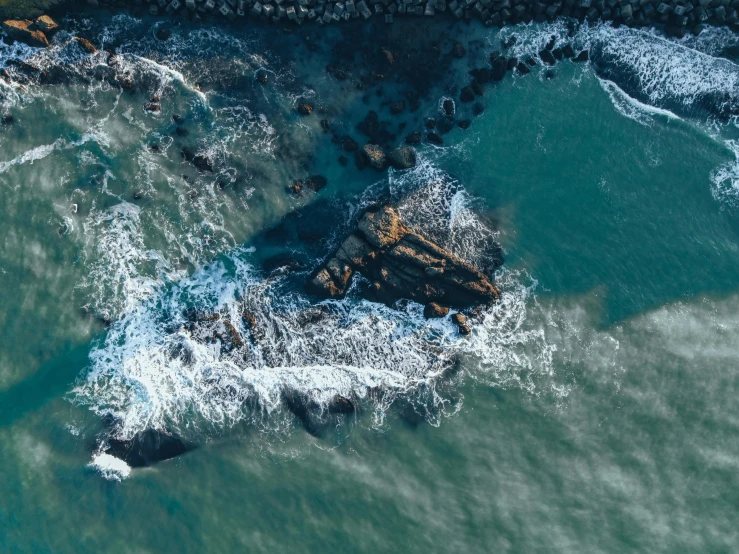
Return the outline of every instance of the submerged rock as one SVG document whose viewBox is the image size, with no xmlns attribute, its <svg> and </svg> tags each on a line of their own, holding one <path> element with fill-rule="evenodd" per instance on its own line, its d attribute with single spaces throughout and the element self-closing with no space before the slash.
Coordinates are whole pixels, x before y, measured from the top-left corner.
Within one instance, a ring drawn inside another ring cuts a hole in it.
<svg viewBox="0 0 739 554">
<path fill-rule="evenodd" d="M 211 172 L 213 171 L 213 165 L 211 159 L 205 155 L 197 153 L 187 147 L 184 147 L 181 152 L 183 158 L 197 168 L 201 173 L 206 171 Z"/>
<path fill-rule="evenodd" d="M 144 467 L 179 456 L 195 448 L 193 445 L 189 445 L 180 438 L 167 432 L 148 429 L 136 434 L 132 440 L 109 439 L 107 453 L 126 462 L 130 467 Z"/>
<path fill-rule="evenodd" d="M 346 238 L 336 252 L 312 274 L 308 286 L 311 292 L 321 297 L 342 298 L 350 286 L 354 273 L 358 272 L 372 282 L 372 294 L 380 301 L 390 303 L 401 298 L 411 299 L 424 304 L 432 302 L 441 305 L 459 307 L 484 304 L 497 300 L 500 292 L 487 277 L 471 265 L 408 228 L 401 220 L 397 211 L 389 205 L 373 211 L 367 211 L 358 222 L 357 229 Z"/>
</svg>

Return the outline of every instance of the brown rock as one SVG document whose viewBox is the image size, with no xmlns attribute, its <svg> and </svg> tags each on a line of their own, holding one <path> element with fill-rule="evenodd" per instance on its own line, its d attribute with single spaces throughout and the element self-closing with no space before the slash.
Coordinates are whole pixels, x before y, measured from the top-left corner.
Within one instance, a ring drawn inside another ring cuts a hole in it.
<svg viewBox="0 0 739 554">
<path fill-rule="evenodd" d="M 47 37 L 52 36 L 55 32 L 59 30 L 59 26 L 52 18 L 47 15 L 42 15 L 35 20 L 34 24 L 35 28 L 39 30 L 44 33 Z"/>
<path fill-rule="evenodd" d="M 451 317 L 452 322 L 458 325 L 462 325 L 466 323 L 467 321 L 467 317 L 460 313 L 453 313 Z"/>
<path fill-rule="evenodd" d="M 297 110 L 300 115 L 302 115 L 307 116 L 312 114 L 313 110 L 314 109 L 312 105 L 308 103 L 301 103 L 297 105 Z"/>
<path fill-rule="evenodd" d="M 469 335 L 471 332 L 471 328 L 468 324 L 464 323 L 466 324 L 460 324 L 458 327 L 458 331 L 460 335 Z"/>
<path fill-rule="evenodd" d="M 445 317 L 449 312 L 449 308 L 438 304 L 434 302 L 429 302 L 424 308 L 424 317 L 428 319 L 433 318 L 438 318 Z"/>
<path fill-rule="evenodd" d="M 388 205 L 373 211 L 369 211 L 360 218 L 356 231 L 347 237 L 332 257 L 315 272 L 308 285 L 310 290 L 320 296 L 339 298 L 344 296 L 355 272 L 359 272 L 373 283 L 373 289 L 378 300 L 389 303 L 401 298 L 411 299 L 427 305 L 427 310 L 437 311 L 431 304 L 464 307 L 488 303 L 498 299 L 499 292 L 489 279 L 474 267 L 416 233 L 403 224 L 397 211 Z M 450 309 L 443 308 L 445 316 Z"/>
<path fill-rule="evenodd" d="M 379 171 L 384 170 L 387 165 L 387 159 L 384 150 L 380 146 L 373 144 L 368 144 L 363 147 L 363 152 L 368 161 L 369 165 Z"/>
<path fill-rule="evenodd" d="M 4 30 L 13 38 L 32 46 L 48 47 L 49 43 L 47 38 L 43 31 L 38 30 L 35 26 L 33 21 L 29 20 L 5 20 L 2 25 Z"/>
<path fill-rule="evenodd" d="M 97 53 L 97 49 L 86 39 L 79 37 L 74 37 L 74 39 L 79 45 L 82 48 L 91 54 Z"/>
</svg>

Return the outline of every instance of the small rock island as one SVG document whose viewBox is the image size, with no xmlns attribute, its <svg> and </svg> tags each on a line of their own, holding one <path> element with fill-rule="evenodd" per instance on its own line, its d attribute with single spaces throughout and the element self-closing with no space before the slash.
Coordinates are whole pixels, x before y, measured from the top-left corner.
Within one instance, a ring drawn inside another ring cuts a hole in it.
<svg viewBox="0 0 739 554">
<path fill-rule="evenodd" d="M 425 238 L 405 225 L 396 209 L 388 205 L 368 210 L 360 219 L 357 227 L 331 256 L 312 273 L 308 285 L 310 292 L 323 298 L 343 298 L 357 272 L 371 282 L 374 299 L 389 304 L 403 297 L 424 304 L 426 317 L 444 317 L 451 308 L 460 309 L 491 303 L 499 298 L 499 290 L 481 271 L 443 248 Z"/>
</svg>

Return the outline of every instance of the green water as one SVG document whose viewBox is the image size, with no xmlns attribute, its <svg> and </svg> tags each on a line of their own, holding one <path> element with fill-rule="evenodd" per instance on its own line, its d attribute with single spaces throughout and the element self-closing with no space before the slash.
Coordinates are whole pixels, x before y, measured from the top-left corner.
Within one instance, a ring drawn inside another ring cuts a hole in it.
<svg viewBox="0 0 739 554">
<path fill-rule="evenodd" d="M 525 319 L 503 348 L 509 354 L 481 363 L 473 354 L 463 356 L 452 389 L 458 410 L 435 425 L 410 423 L 392 406 L 379 428 L 362 417 L 339 442 L 315 438 L 294 424 L 292 433 L 270 433 L 238 425 L 182 457 L 134 471 L 120 482 L 107 480 L 89 466 L 97 417 L 65 398 L 85 366 L 94 339 L 105 334 L 105 325 L 79 308 L 87 302 L 116 310 L 138 298 L 141 275 L 157 277 L 156 260 L 141 251 L 156 251 L 168 261 L 167 278 L 177 280 L 214 255 L 251 239 L 291 207 L 280 182 L 257 190 L 208 188 L 195 204 L 185 204 L 188 188 L 167 178 L 185 171 L 176 153 L 148 170 L 142 162 L 153 126 L 170 125 L 127 110 L 125 97 L 115 109 L 110 91 L 102 91 L 90 123 L 114 111 L 102 128 L 116 139 L 102 148 L 94 141 L 17 165 L 0 175 L 3 247 L 0 251 L 0 320 L 5 331 L 0 341 L 0 549 L 7 552 L 734 552 L 739 544 L 739 417 L 737 369 L 739 314 L 737 213 L 725 199 L 714 198 L 712 173 L 735 158 L 727 146 L 696 122 L 655 115 L 641 123 L 621 114 L 589 67 L 565 63 L 557 66 L 555 78 L 509 78 L 486 92 L 487 108 L 468 131 L 445 135 L 446 148 L 421 147 L 421 156 L 458 179 L 496 226 L 505 252 L 505 278 L 536 287 L 525 300 Z M 3 161 L 62 136 L 74 141 L 90 126 L 79 124 L 80 89 L 57 87 L 56 102 L 39 98 L 17 113 L 18 125 L 2 132 Z M 152 192 L 140 206 L 141 240 L 91 217 L 142 189 L 142 174 L 152 173 Z M 381 176 L 337 166 L 334 154 L 321 153 L 314 162 L 334 182 L 355 179 L 344 186 L 329 186 L 318 198 L 340 197 L 363 189 Z M 177 88 L 175 94 L 205 129 L 217 118 L 197 103 L 191 92 Z M 87 182 L 102 171 L 82 162 L 88 152 L 117 176 L 109 181 L 113 196 Z M 132 239 L 122 249 L 134 257 L 131 263 L 106 255 L 121 235 Z M 98 289 L 84 279 L 92 272 L 97 279 L 122 267 L 123 274 Z M 71 232 L 58 232 L 74 201 L 81 213 Z M 199 225 L 203 218 L 223 223 L 209 231 Z"/>
</svg>

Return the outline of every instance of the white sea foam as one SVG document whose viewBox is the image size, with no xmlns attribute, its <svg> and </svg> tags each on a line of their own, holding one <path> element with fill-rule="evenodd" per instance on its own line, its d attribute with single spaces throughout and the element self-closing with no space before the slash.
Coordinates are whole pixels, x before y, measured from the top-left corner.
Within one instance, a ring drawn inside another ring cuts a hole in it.
<svg viewBox="0 0 739 554">
<path fill-rule="evenodd" d="M 122 460 L 104 452 L 94 454 L 91 461 L 87 466 L 97 471 L 106 479 L 114 481 L 121 481 L 129 476 L 131 472 L 131 468 Z"/>
<path fill-rule="evenodd" d="M 524 286 L 525 276 L 503 271 L 498 274 L 503 293 L 502 303 L 488 311 L 469 337 L 460 337 L 450 318 L 425 320 L 422 306 L 411 302 L 402 303 L 395 309 L 361 299 L 355 292 L 359 283 L 343 301 L 326 301 L 317 305 L 290 284 L 289 276 L 268 277 L 251 267 L 249 252 L 240 249 L 128 309 L 90 354 L 90 371 L 80 379 L 71 396 L 100 415 L 113 415 L 121 425 L 116 431 L 120 438 L 129 438 L 147 426 L 186 433 L 217 432 L 240 421 L 262 422 L 281 412 L 283 393 L 294 391 L 325 407 L 338 394 L 370 405 L 374 424 L 381 424 L 386 408 L 398 397 L 423 389 L 433 408 L 425 412 L 428 421 L 437 425 L 448 401 L 437 389 L 438 379 L 461 358 L 475 357 L 475 368 L 500 385 L 534 388 L 538 375 L 548 376 L 551 372 L 542 333 L 526 330 L 526 307 L 535 283 Z M 486 233 L 489 242 L 493 233 L 474 215 L 463 187 L 426 165 L 393 184 L 394 191 L 414 191 L 400 203 L 403 214 L 429 214 L 427 222 L 437 218 L 446 222 L 428 230 L 463 257 L 475 257 L 488 243 L 477 240 L 476 233 Z M 199 324 L 190 323 L 187 309 L 194 308 L 201 314 Z M 409 179 L 425 182 L 429 172 L 438 178 L 428 185 L 413 184 Z M 254 330 L 241 315 L 247 310 L 257 322 Z M 229 326 L 238 333 L 241 341 L 234 343 Z"/>
<path fill-rule="evenodd" d="M 598 78 L 598 80 L 601 86 L 608 94 L 615 109 L 622 115 L 643 125 L 650 126 L 653 124 L 655 116 L 662 116 L 671 119 L 680 119 L 679 117 L 668 110 L 655 107 L 641 102 L 629 96 L 614 83 L 610 81 Z"/>
</svg>

